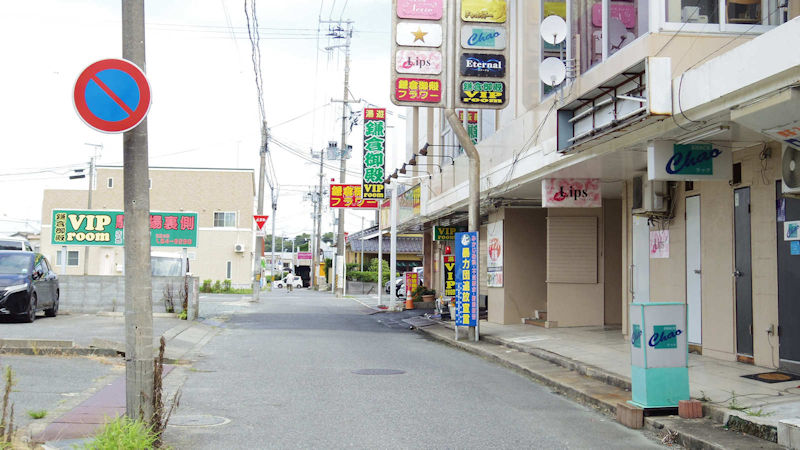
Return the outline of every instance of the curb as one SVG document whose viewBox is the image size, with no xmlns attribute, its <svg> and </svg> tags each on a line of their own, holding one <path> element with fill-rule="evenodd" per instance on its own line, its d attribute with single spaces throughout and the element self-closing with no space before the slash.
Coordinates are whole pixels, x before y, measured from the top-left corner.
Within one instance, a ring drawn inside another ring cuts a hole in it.
<svg viewBox="0 0 800 450">
<path fill-rule="evenodd" d="M 721 422 L 715 423 L 722 412 L 721 409 L 704 404 L 704 413 L 710 417 L 698 419 L 681 419 L 674 416 L 656 417 L 644 417 L 644 425 L 647 429 L 655 432 L 666 433 L 674 437 L 672 442 L 694 449 L 738 449 L 771 448 L 780 449 L 784 447 L 758 436 L 736 432 L 744 429 L 726 430 Z M 616 401 L 609 401 L 592 392 L 591 386 L 585 391 L 570 385 L 562 379 L 568 378 L 548 371 L 539 372 L 509 358 L 504 358 L 482 348 L 481 344 L 469 341 L 456 341 L 424 327 L 413 327 L 416 331 L 436 341 L 481 357 L 510 369 L 546 386 L 568 398 L 593 407 L 608 415 L 616 415 Z M 529 348 L 488 336 L 481 337 L 483 344 L 509 348 L 593 380 L 616 388 L 630 393 L 630 381 L 624 378 L 601 369 L 545 350 Z M 440 327 L 449 330 L 453 329 L 440 321 Z"/>
</svg>

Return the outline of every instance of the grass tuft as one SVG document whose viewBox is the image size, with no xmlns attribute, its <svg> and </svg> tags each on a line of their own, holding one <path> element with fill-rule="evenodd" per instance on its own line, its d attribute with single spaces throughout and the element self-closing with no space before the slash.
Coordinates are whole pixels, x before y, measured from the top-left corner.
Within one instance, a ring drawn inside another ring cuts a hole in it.
<svg viewBox="0 0 800 450">
<path fill-rule="evenodd" d="M 47 416 L 47 411 L 45 410 L 30 410 L 26 413 L 33 419 L 41 419 Z"/>
<path fill-rule="evenodd" d="M 121 416 L 106 423 L 100 433 L 91 441 L 85 444 L 84 449 L 89 450 L 144 449 L 149 449 L 154 448 L 158 438 L 157 434 L 141 420 L 133 420 L 125 416 Z"/>
</svg>

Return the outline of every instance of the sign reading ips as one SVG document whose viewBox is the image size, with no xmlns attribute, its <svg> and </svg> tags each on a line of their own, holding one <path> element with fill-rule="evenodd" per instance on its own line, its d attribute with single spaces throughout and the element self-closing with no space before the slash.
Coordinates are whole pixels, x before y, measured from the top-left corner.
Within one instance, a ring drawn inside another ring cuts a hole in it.
<svg viewBox="0 0 800 450">
<path fill-rule="evenodd" d="M 385 118 L 386 110 L 382 108 L 364 108 L 364 115 L 363 173 L 363 183 L 362 198 L 367 199 L 384 199 L 385 162 L 385 134 L 386 120 Z"/>
</svg>

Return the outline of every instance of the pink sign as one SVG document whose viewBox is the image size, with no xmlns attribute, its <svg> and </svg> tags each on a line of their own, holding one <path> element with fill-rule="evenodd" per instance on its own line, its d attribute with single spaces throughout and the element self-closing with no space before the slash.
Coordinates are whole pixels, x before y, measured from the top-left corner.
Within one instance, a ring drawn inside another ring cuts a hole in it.
<svg viewBox="0 0 800 450">
<path fill-rule="evenodd" d="M 396 70 L 400 73 L 425 74 L 431 74 L 436 75 L 441 73 L 442 69 L 442 55 L 440 51 L 436 50 L 427 51 L 425 50 L 399 50 L 396 55 Z"/>
<path fill-rule="evenodd" d="M 440 80 L 436 79 L 397 78 L 395 88 L 395 98 L 399 101 L 437 103 L 442 100 L 442 84 Z"/>
<path fill-rule="evenodd" d="M 544 179 L 542 185 L 542 206 L 547 208 L 560 207 L 572 207 L 576 208 L 595 207 L 602 207 L 602 201 L 600 180 L 595 178 L 585 179 L 566 178 L 562 179 Z"/>
<path fill-rule="evenodd" d="M 632 29 L 636 26 L 637 18 L 635 5 L 631 3 L 619 2 L 610 2 L 609 7 L 609 17 L 619 19 L 624 24 L 626 28 Z M 596 27 L 602 27 L 602 3 L 597 3 L 592 6 L 592 24 Z"/>
<path fill-rule="evenodd" d="M 313 259 L 312 256 L 313 256 L 311 252 L 298 252 L 297 254 L 297 258 L 298 260 L 303 259 L 309 259 L 307 260 Z"/>
<path fill-rule="evenodd" d="M 438 20 L 442 18 L 443 12 L 443 4 L 442 0 L 397 0 L 397 13 L 398 17 L 408 19 L 417 19 Z"/>
</svg>

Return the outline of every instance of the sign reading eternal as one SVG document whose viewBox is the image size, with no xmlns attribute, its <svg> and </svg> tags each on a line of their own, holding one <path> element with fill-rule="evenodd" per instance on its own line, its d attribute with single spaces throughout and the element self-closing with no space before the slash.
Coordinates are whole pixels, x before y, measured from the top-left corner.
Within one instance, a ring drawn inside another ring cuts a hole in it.
<svg viewBox="0 0 800 450">
<path fill-rule="evenodd" d="M 386 110 L 382 108 L 364 108 L 364 128 L 362 194 L 362 198 L 369 199 L 384 199 L 385 159 L 385 146 Z"/>
<path fill-rule="evenodd" d="M 460 59 L 460 74 L 466 76 L 493 77 L 500 78 L 504 77 L 506 73 L 506 60 L 504 55 L 496 54 L 462 53 Z"/>
</svg>

